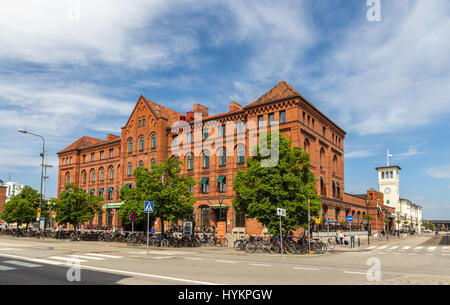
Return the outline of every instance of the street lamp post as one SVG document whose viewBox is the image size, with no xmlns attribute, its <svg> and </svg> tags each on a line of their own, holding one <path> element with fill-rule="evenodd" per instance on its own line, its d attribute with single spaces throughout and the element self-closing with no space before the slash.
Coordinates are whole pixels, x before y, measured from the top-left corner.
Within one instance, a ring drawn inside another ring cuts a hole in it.
<svg viewBox="0 0 450 305">
<path fill-rule="evenodd" d="M 45 141 L 44 137 L 41 136 L 27 131 L 23 129 L 18 129 L 18 132 L 26 134 L 28 134 L 39 137 L 42 139 L 43 143 L 41 157 L 42 158 L 41 165 L 41 169 L 40 188 L 40 198 L 39 207 L 41 210 L 42 204 L 42 195 L 43 181 L 44 165 L 45 147 Z M 39 230 L 40 230 L 40 225 L 38 226 Z M 39 222 L 40 223 L 40 219 Z"/>
<path fill-rule="evenodd" d="M 366 198 L 367 215 L 367 224 L 368 224 L 367 228 L 368 234 L 368 245 L 370 245 L 370 221 L 369 216 L 370 218 L 369 209 L 369 198 Z"/>
</svg>

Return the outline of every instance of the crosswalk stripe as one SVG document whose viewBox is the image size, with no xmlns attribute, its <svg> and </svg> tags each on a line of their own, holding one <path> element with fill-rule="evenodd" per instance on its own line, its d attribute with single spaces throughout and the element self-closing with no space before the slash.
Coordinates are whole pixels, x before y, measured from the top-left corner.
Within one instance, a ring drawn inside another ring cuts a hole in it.
<svg viewBox="0 0 450 305">
<path fill-rule="evenodd" d="M 396 249 L 400 247 L 398 246 L 394 246 L 390 248 L 388 249 Z"/>
<path fill-rule="evenodd" d="M 423 248 L 423 246 L 418 246 L 413 249 L 415 250 L 419 250 Z"/>
<path fill-rule="evenodd" d="M 96 260 L 105 260 L 105 258 L 96 257 L 81 255 L 69 255 L 69 256 L 77 258 Z"/>
<path fill-rule="evenodd" d="M 87 260 L 83 260 L 75 258 L 67 257 L 62 257 L 54 256 L 50 256 L 52 257 L 47 257 L 49 258 L 58 260 L 62 260 L 72 262 L 87 262 Z"/>
<path fill-rule="evenodd" d="M 17 269 L 17 268 L 6 266 L 0 265 L 0 271 L 4 271 L 13 270 Z"/>
<path fill-rule="evenodd" d="M 102 254 L 93 253 L 89 253 L 85 255 L 92 256 L 100 257 L 109 258 L 124 258 L 121 256 L 117 256 Z"/>
<path fill-rule="evenodd" d="M 428 247 L 428 251 L 433 251 L 437 248 L 434 246 L 430 247 Z"/>
<path fill-rule="evenodd" d="M 378 247 L 376 246 L 371 246 L 366 249 L 373 249 Z"/>
<path fill-rule="evenodd" d="M 20 251 L 23 249 L 13 248 L 0 248 L 0 251 L 12 251 L 10 250 L 16 251 Z"/>
<path fill-rule="evenodd" d="M 49 260 L 43 259 L 32 258 L 34 259 L 30 259 L 30 261 L 31 261 L 44 264 L 57 265 L 61 265 L 65 263 L 62 262 Z"/>
<path fill-rule="evenodd" d="M 389 246 L 382 246 L 377 249 L 385 249 Z"/>
<path fill-rule="evenodd" d="M 237 262 L 230 261 L 220 260 L 216 260 L 216 262 L 223 263 L 236 264 Z"/>
<path fill-rule="evenodd" d="M 42 267 L 42 265 L 34 264 L 20 261 L 10 260 L 8 261 L 3 261 L 3 263 L 5 263 L 19 266 L 32 268 L 37 267 Z"/>
<path fill-rule="evenodd" d="M 410 248 L 410 246 L 405 246 L 401 249 L 405 250 Z"/>
<path fill-rule="evenodd" d="M 450 247 L 446 246 L 447 247 L 443 247 L 442 250 L 444 252 L 449 252 L 450 251 Z"/>
</svg>

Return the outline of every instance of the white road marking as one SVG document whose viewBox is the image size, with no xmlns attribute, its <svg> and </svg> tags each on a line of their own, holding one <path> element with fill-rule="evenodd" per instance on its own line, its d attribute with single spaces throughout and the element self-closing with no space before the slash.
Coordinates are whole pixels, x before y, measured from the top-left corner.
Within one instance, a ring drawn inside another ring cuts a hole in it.
<svg viewBox="0 0 450 305">
<path fill-rule="evenodd" d="M 450 251 L 450 247 L 446 246 L 447 247 L 443 247 L 442 250 L 444 252 L 449 252 Z"/>
<path fill-rule="evenodd" d="M 382 246 L 378 248 L 378 249 L 382 250 L 380 249 L 385 249 L 389 246 Z"/>
<path fill-rule="evenodd" d="M 20 251 L 23 249 L 13 248 L 0 248 L 0 251 Z"/>
<path fill-rule="evenodd" d="M 394 246 L 390 248 L 388 248 L 392 250 L 395 249 L 399 248 L 399 246 Z"/>
<path fill-rule="evenodd" d="M 185 257 L 184 259 L 191 260 L 204 260 L 201 258 L 189 257 Z"/>
<path fill-rule="evenodd" d="M 356 272 L 348 271 L 344 271 L 344 273 L 351 274 L 356 274 L 367 275 L 367 272 Z"/>
<path fill-rule="evenodd" d="M 2 271 L 15 270 L 16 268 L 11 267 L 7 266 L 0 265 L 0 271 Z"/>
<path fill-rule="evenodd" d="M 416 253 L 407 253 L 410 255 L 419 255 Z"/>
<path fill-rule="evenodd" d="M 423 248 L 423 246 L 418 246 L 413 249 L 415 250 L 419 250 Z"/>
<path fill-rule="evenodd" d="M 272 267 L 271 266 L 273 265 L 265 264 L 249 264 L 255 266 Z"/>
<path fill-rule="evenodd" d="M 308 270 L 315 271 L 320 269 L 311 268 L 299 267 L 298 267 L 293 267 L 293 269 L 300 270 Z"/>
<path fill-rule="evenodd" d="M 108 255 L 104 254 L 90 253 L 86 254 L 86 255 L 99 257 L 110 258 L 124 258 L 121 256 Z"/>
<path fill-rule="evenodd" d="M 3 263 L 5 263 L 20 266 L 32 268 L 35 267 L 42 267 L 42 265 L 39 265 L 25 262 L 12 260 L 8 260 L 10 261 L 3 261 Z"/>
<path fill-rule="evenodd" d="M 444 256 L 450 256 L 450 254 L 441 254 Z"/>
<path fill-rule="evenodd" d="M 103 268 L 83 265 L 79 266 L 83 269 L 94 270 L 106 272 L 122 274 L 138 276 L 145 277 L 156 278 L 175 281 L 187 282 L 191 283 L 207 285 L 221 285 L 217 283 L 215 283 L 198 281 L 194 280 L 164 276 L 152 274 L 140 273 L 135 272 Z M 0 256 L 32 261 L 44 261 L 46 260 L 26 257 L 14 255 L 1 254 Z M 63 263 L 57 262 L 47 261 L 51 264 L 59 265 Z M 8 268 L 7 270 L 16 269 L 11 267 L 1 266 L 0 267 Z"/>
<path fill-rule="evenodd" d="M 436 250 L 436 247 L 434 246 L 430 246 L 429 248 L 428 246 L 428 251 L 432 251 Z"/>
<path fill-rule="evenodd" d="M 405 250 L 410 248 L 412 246 L 405 246 L 401 249 Z"/>
<path fill-rule="evenodd" d="M 216 262 L 223 263 L 235 264 L 238 262 L 228 261 L 220 260 L 216 260 Z"/>
<path fill-rule="evenodd" d="M 366 249 L 373 249 L 379 247 L 377 246 L 371 246 Z"/>
<path fill-rule="evenodd" d="M 69 262 L 87 262 L 87 260 L 83 260 L 75 258 L 67 257 L 51 256 L 52 257 L 47 257 L 51 259 L 61 260 Z"/>
<path fill-rule="evenodd" d="M 96 257 L 81 255 L 68 255 L 71 257 L 86 259 L 97 260 L 105 260 L 105 258 Z"/>
<path fill-rule="evenodd" d="M 45 264 L 54 265 L 61 265 L 65 264 L 65 263 L 57 261 L 53 261 L 44 259 L 30 258 L 29 260 L 33 262 L 41 263 Z"/>
</svg>

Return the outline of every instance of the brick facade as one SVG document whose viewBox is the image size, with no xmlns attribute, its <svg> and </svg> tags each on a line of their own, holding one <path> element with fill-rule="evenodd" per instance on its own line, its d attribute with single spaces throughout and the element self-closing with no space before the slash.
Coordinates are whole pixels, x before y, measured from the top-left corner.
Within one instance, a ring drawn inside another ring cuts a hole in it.
<svg viewBox="0 0 450 305">
<path fill-rule="evenodd" d="M 134 179 L 132 173 L 137 166 L 151 167 L 152 162 L 159 163 L 164 161 L 169 157 L 177 157 L 183 162 L 181 174 L 190 175 L 197 182 L 192 192 L 197 201 L 194 206 L 194 216 L 196 226 L 215 227 L 219 219 L 226 220 L 228 233 L 237 232 L 260 234 L 263 229 L 261 224 L 251 219 L 246 219 L 232 208 L 231 200 L 234 196 L 232 181 L 240 168 L 245 169 L 245 162 L 237 156 L 244 153 L 247 158 L 261 131 L 270 130 L 276 125 L 269 126 L 269 120 L 279 122 L 276 126 L 284 136 L 291 140 L 293 146 L 298 146 L 310 153 L 312 171 L 317 179 L 316 187 L 326 209 L 325 214 L 332 216 L 331 207 L 340 207 L 339 222 L 346 212 L 364 213 L 365 202 L 362 198 L 345 194 L 344 173 L 344 140 L 346 133 L 323 114 L 312 104 L 283 80 L 257 100 L 244 107 L 235 102 L 231 102 L 228 112 L 209 116 L 209 109 L 199 104 L 193 105 L 193 111 L 182 114 L 151 101 L 141 95 L 125 126 L 121 130 L 121 136 L 108 135 L 105 141 L 84 136 L 57 154 L 59 158 L 58 195 L 64 188 L 64 184 L 68 182 L 76 183 L 88 192 L 92 190 L 96 192 L 102 189 L 105 198 L 104 207 L 110 215 L 105 213 L 101 220 L 95 216 L 92 225 L 120 226 L 117 216 L 117 208 L 120 204 L 119 189 L 127 185 L 134 187 Z M 238 131 L 235 125 L 229 125 L 240 121 L 244 123 L 244 129 Z M 225 137 L 221 137 L 218 126 L 225 126 Z M 203 140 L 203 132 L 208 129 L 208 138 Z M 192 132 L 191 143 L 187 143 L 190 130 Z M 205 154 L 209 156 L 209 162 L 204 161 Z M 207 193 L 204 185 L 202 181 L 208 184 Z M 261 118 L 265 126 L 259 126 Z M 112 187 L 113 193 L 107 193 Z M 113 168 L 115 175 L 110 175 Z M 227 153 L 222 157 L 223 150 Z M 178 146 L 172 142 L 178 141 Z M 94 160 L 90 161 L 93 153 Z"/>
<path fill-rule="evenodd" d="M 2 213 L 4 209 L 4 205 L 6 201 L 6 195 L 7 187 L 5 186 L 0 185 L 0 213 Z M 1 218 L 0 220 L 0 224 L 3 224 L 4 222 Z"/>
</svg>

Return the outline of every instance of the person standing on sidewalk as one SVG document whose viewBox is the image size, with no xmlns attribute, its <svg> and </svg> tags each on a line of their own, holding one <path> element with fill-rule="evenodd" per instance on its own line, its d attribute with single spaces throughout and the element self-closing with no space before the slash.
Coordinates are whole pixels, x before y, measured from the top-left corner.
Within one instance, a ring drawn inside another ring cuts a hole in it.
<svg viewBox="0 0 450 305">
<path fill-rule="evenodd" d="M 338 234 L 339 242 L 342 246 L 343 244 L 344 234 L 343 234 L 341 230 L 340 229 Z"/>
</svg>

